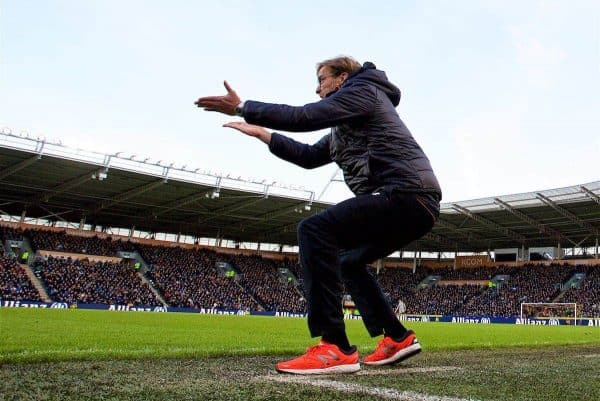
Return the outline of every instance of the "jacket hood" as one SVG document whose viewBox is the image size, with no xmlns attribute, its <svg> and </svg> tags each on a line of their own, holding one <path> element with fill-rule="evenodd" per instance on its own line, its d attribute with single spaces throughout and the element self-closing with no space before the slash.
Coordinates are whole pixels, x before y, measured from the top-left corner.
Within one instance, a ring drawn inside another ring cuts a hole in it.
<svg viewBox="0 0 600 401">
<path fill-rule="evenodd" d="M 384 71 L 377 70 L 375 65 L 371 62 L 365 62 L 361 69 L 351 75 L 347 80 L 356 82 L 365 81 L 383 91 L 388 97 L 395 107 L 399 104 L 401 96 L 401 92 L 398 87 L 397 87 L 389 81 Z"/>
</svg>

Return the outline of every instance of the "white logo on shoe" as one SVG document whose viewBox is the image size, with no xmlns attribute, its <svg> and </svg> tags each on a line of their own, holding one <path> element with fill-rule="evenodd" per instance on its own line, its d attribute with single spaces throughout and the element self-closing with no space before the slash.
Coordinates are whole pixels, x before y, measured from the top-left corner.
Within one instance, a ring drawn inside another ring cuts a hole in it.
<svg viewBox="0 0 600 401">
<path fill-rule="evenodd" d="M 324 363 L 327 364 L 328 364 L 332 361 L 339 361 L 340 359 L 338 355 L 334 352 L 330 350 L 328 350 L 328 354 L 318 355 L 319 360 Z"/>
</svg>

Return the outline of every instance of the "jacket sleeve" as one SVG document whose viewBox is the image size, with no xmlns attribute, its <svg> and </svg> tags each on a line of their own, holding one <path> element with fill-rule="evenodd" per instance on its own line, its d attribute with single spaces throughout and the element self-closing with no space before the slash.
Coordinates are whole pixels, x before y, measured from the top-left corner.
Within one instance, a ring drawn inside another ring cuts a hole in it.
<svg viewBox="0 0 600 401">
<path fill-rule="evenodd" d="M 374 110 L 376 99 L 376 88 L 366 84 L 354 84 L 349 87 L 343 87 L 331 95 L 317 102 L 307 104 L 303 106 L 292 106 L 281 104 L 266 103 L 249 100 L 245 102 L 243 114 L 246 122 L 266 127 L 272 129 L 293 132 L 307 132 L 335 126 L 370 114 Z"/>
<path fill-rule="evenodd" d="M 282 159 L 295 164 L 306 169 L 310 169 L 322 166 L 331 162 L 329 147 L 330 139 L 330 134 L 323 137 L 317 142 L 312 145 L 301 143 L 283 135 L 274 132 L 271 136 L 271 141 L 269 145 L 269 150 L 275 155 Z"/>
</svg>

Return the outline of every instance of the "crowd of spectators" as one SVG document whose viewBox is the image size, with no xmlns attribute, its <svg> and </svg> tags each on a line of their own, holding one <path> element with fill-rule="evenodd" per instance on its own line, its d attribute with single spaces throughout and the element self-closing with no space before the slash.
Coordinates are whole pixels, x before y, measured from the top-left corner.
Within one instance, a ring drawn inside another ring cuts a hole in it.
<svg viewBox="0 0 600 401">
<path fill-rule="evenodd" d="M 234 277 L 225 277 L 215 264 L 219 261 L 217 253 L 202 249 L 187 249 L 176 247 L 166 247 L 139 245 L 138 250 L 144 259 L 150 264 L 151 268 L 147 275 L 162 294 L 169 305 L 179 307 L 237 309 L 246 309 L 257 310 L 262 308 L 252 296 L 239 285 Z"/>
<path fill-rule="evenodd" d="M 455 314 L 459 308 L 470 300 L 476 298 L 482 293 L 483 289 L 478 285 L 437 285 L 414 291 L 413 297 L 408 298 L 405 302 L 407 314 L 419 314 L 450 315 Z"/>
<path fill-rule="evenodd" d="M 577 313 L 581 316 L 592 317 L 600 317 L 600 265 L 586 268 L 580 271 L 586 275 L 580 288 L 572 288 L 567 290 L 559 302 L 572 303 L 577 303 L 582 309 Z"/>
<path fill-rule="evenodd" d="M 25 235 L 35 249 L 94 255 L 115 256 L 119 250 L 138 251 L 150 267 L 147 275 L 155 289 L 161 293 L 169 305 L 181 307 L 237 309 L 301 312 L 306 312 L 306 303 L 303 297 L 302 270 L 296 259 L 273 260 L 256 255 L 231 255 L 204 249 L 188 249 L 176 246 L 143 245 L 125 241 L 70 235 L 65 232 L 15 229 L 0 225 L 0 239 L 22 240 Z M 401 300 L 406 306 L 406 313 L 423 314 L 448 314 L 518 317 L 522 302 L 553 302 L 563 291 L 563 286 L 576 272 L 585 272 L 586 276 L 580 288 L 569 289 L 560 297 L 560 302 L 576 302 L 583 307 L 583 315 L 600 317 L 600 266 L 591 267 L 553 264 L 548 266 L 532 265 L 521 267 L 496 267 L 425 269 L 383 268 L 378 272 L 370 266 L 369 271 L 376 276 L 390 302 L 395 307 Z M 46 260 L 37 260 L 35 264 L 52 300 L 66 302 L 81 302 L 142 305 L 160 305 L 150 289 L 141 280 L 133 268 L 125 263 L 93 263 L 86 260 L 75 260 L 50 257 Z M 0 298 L 15 300 L 39 300 L 39 295 L 15 259 L 4 255 L 4 242 L 0 248 Z M 478 281 L 477 285 L 419 285 L 427 276 L 439 276 L 441 280 Z M 499 275 L 505 275 L 509 278 L 497 286 L 481 286 L 481 281 L 488 281 Z M 237 272 L 229 277 L 216 265 L 220 262 L 226 262 Z M 291 278 L 281 273 L 281 268 L 291 272 Z"/>
<path fill-rule="evenodd" d="M 18 263 L 16 258 L 4 256 L 0 253 L 0 299 L 4 301 L 21 301 L 25 300 L 30 301 L 40 301 L 41 299 L 38 291 L 34 287 L 26 273 Z"/>
<path fill-rule="evenodd" d="M 45 259 L 38 258 L 34 263 L 33 267 L 43 281 L 52 300 L 71 304 L 78 303 L 93 303 L 141 306 L 157 306 L 161 304 L 147 284 L 143 282 L 133 267 L 126 263 L 92 262 L 85 259 L 78 259 L 49 257 Z"/>
<path fill-rule="evenodd" d="M 490 267 L 480 266 L 482 267 L 456 269 L 450 268 L 435 269 L 432 274 L 440 276 L 444 280 L 490 280 L 497 275 L 511 275 L 520 268 L 502 266 L 494 267 Z"/>
<path fill-rule="evenodd" d="M 1 226 L 0 224 L 0 239 L 3 243 L 6 240 L 12 240 L 21 241 L 23 238 L 23 230 L 19 228 L 14 228 L 6 226 Z"/>
<path fill-rule="evenodd" d="M 379 272 L 378 279 L 384 290 L 390 297 L 390 301 L 394 307 L 401 301 L 406 305 L 406 313 L 423 314 L 446 314 L 508 317 L 519 316 L 521 302 L 553 302 L 562 291 L 562 285 L 577 272 L 582 270 L 581 266 L 553 264 L 548 266 L 530 265 L 523 267 L 485 267 L 462 269 L 436 269 L 432 270 L 420 268 L 414 273 L 410 270 L 403 269 L 385 268 Z M 578 302 L 584 304 L 585 311 L 590 315 L 600 314 L 600 267 L 591 270 L 582 288 L 569 290 L 577 297 L 577 301 L 568 301 L 562 300 L 559 302 Z M 506 282 L 491 286 L 482 286 L 477 283 L 462 285 L 438 285 L 419 287 L 419 283 L 428 276 L 439 276 L 441 280 L 479 281 L 484 280 L 488 281 L 499 275 L 509 276 Z"/>
<path fill-rule="evenodd" d="M 122 241 L 113 241 L 109 238 L 104 239 L 97 236 L 89 237 L 70 235 L 64 232 L 28 230 L 24 233 L 29 237 L 32 247 L 36 250 L 48 250 L 81 254 L 108 256 L 116 256 L 117 251 L 124 249 Z"/>
<path fill-rule="evenodd" d="M 526 267 L 512 268 L 502 274 L 509 273 L 509 279 L 498 287 L 490 288 L 479 297 L 464 304 L 457 312 L 466 315 L 515 317 L 520 315 L 520 304 L 526 302 L 552 302 L 561 292 L 561 285 L 573 275 L 576 269 L 567 265 L 531 265 Z"/>
<path fill-rule="evenodd" d="M 401 268 L 381 268 L 378 275 L 375 269 L 371 268 L 370 273 L 376 276 L 381 287 L 384 292 L 388 297 L 391 304 L 394 308 L 401 301 L 408 305 L 410 300 L 414 298 L 415 291 L 419 283 L 429 275 L 431 275 L 430 271 L 426 269 L 419 269 L 414 274 L 412 270 Z"/>
<path fill-rule="evenodd" d="M 279 273 L 279 268 L 284 268 L 285 263 L 280 262 L 263 258 L 258 255 L 251 256 L 237 255 L 228 257 L 230 263 L 238 269 L 241 273 L 240 283 L 261 303 L 265 310 L 275 311 L 304 312 L 306 309 L 306 302 L 300 291 L 296 286 L 294 278 L 290 276 L 289 280 L 284 276 Z"/>
</svg>

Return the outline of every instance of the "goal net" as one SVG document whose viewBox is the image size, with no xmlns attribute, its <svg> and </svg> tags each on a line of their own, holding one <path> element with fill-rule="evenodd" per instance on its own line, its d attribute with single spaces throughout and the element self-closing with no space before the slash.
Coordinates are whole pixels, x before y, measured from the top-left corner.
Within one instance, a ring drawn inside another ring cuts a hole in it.
<svg viewBox="0 0 600 401">
<path fill-rule="evenodd" d="M 562 319 L 568 322 L 572 322 L 575 325 L 577 325 L 578 311 L 578 307 L 576 303 L 521 303 L 520 317 L 523 319 L 525 318 L 546 319 Z"/>
</svg>

